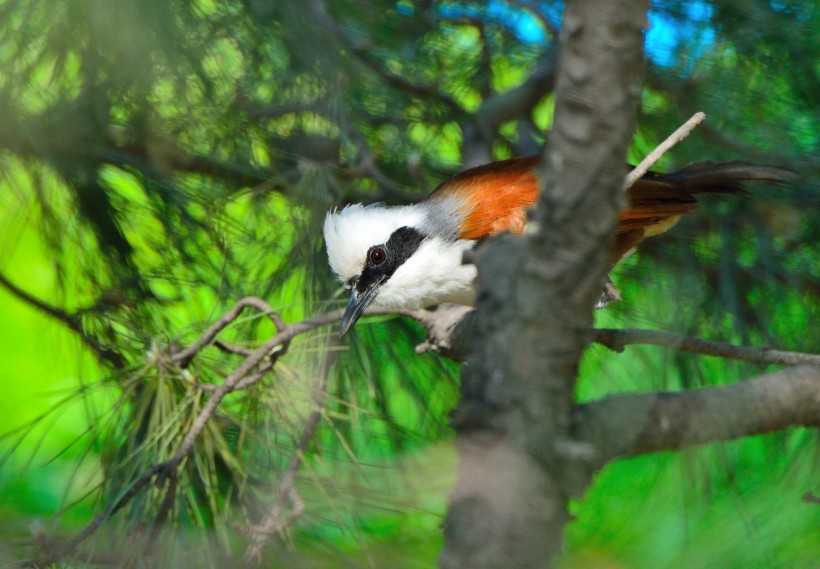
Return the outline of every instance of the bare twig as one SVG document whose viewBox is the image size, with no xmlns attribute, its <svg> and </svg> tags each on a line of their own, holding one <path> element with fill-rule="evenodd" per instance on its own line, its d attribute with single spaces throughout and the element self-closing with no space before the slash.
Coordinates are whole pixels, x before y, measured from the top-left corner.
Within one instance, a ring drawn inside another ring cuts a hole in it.
<svg viewBox="0 0 820 569">
<path fill-rule="evenodd" d="M 770 148 L 761 148 L 748 143 L 724 129 L 717 128 L 713 125 L 705 124 L 701 130 L 703 138 L 718 147 L 732 150 L 736 154 L 746 156 L 751 162 L 771 162 L 783 164 L 802 171 L 812 171 L 820 174 L 820 157 L 815 153 L 806 153 L 799 155 L 790 154 Z M 676 78 L 673 82 L 669 81 L 650 66 L 644 77 L 645 85 L 670 97 L 674 104 L 684 112 L 692 112 L 696 107 L 691 98 L 691 94 L 700 92 L 707 88 L 702 82 L 694 79 L 692 74 L 682 81 Z"/>
<path fill-rule="evenodd" d="M 621 352 L 629 345 L 653 345 L 686 351 L 711 356 L 750 362 L 759 365 L 788 365 L 809 364 L 820 365 L 820 355 L 816 354 L 737 345 L 723 342 L 702 339 L 659 330 L 635 329 L 592 329 L 591 334 L 591 341 L 607 347 L 617 352 Z M 402 315 L 413 318 L 425 326 L 427 337 L 417 348 L 417 353 L 432 351 L 458 361 L 463 360 L 469 339 L 469 328 L 473 325 L 474 312 L 472 308 L 456 305 L 442 305 L 436 310 L 403 311 Z"/>
<path fill-rule="evenodd" d="M 245 357 L 249 356 L 253 353 L 253 349 L 247 348 L 241 346 L 237 346 L 223 342 L 219 340 L 215 340 L 213 343 L 213 346 L 223 352 L 229 354 L 247 356 Z"/>
<path fill-rule="evenodd" d="M 266 342 L 233 371 L 215 391 L 198 415 L 174 456 L 165 463 L 169 467 L 177 467 L 190 452 L 197 438 L 204 428 L 224 396 L 237 389 L 237 385 L 279 346 L 283 346 L 295 337 L 313 329 L 333 323 L 339 320 L 344 312 L 340 309 L 322 314 L 291 325 L 285 325 L 283 329 Z M 263 374 L 256 374 L 254 382 L 243 382 L 244 387 L 251 385 L 260 379 Z"/>
<path fill-rule="evenodd" d="M 667 152 L 674 146 L 688 136 L 706 117 L 705 113 L 701 112 L 697 112 L 688 120 L 670 135 L 639 163 L 626 177 L 623 188 L 626 190 L 632 186 L 638 180 L 645 175 L 650 168 Z"/>
<path fill-rule="evenodd" d="M 623 351 L 626 345 L 642 344 L 666 347 L 706 355 L 749 362 L 761 365 L 788 365 L 807 364 L 820 365 L 820 355 L 814 354 L 744 346 L 702 339 L 659 330 L 631 329 L 594 329 L 593 334 L 593 341 L 616 351 Z"/>
<path fill-rule="evenodd" d="M 94 517 L 91 522 L 72 538 L 40 559 L 23 561 L 17 566 L 28 568 L 42 567 L 52 564 L 73 553 L 80 544 L 94 534 L 103 523 L 132 500 L 155 478 L 175 475 L 176 470 L 193 449 L 196 439 L 205 427 L 225 395 L 240 388 L 245 388 L 256 383 L 273 364 L 270 360 L 260 369 L 256 369 L 277 347 L 284 346 L 295 337 L 320 327 L 332 324 L 340 320 L 343 313 L 342 309 L 332 311 L 289 325 L 282 323 L 282 328 L 275 335 L 256 350 L 225 379 L 212 393 L 210 398 L 194 421 L 189 431 L 173 456 L 167 461 L 153 465 L 135 480 L 115 502 Z M 232 320 L 226 317 L 232 314 L 237 314 L 246 306 L 260 306 L 255 300 L 243 299 L 236 306 L 218 321 L 221 330 Z M 218 332 L 216 324 L 196 342 L 199 350 L 211 340 L 204 341 L 207 336 L 212 340 Z M 191 356 L 183 351 L 189 362 Z"/>
<path fill-rule="evenodd" d="M 64 324 L 73 331 L 77 332 L 81 332 L 75 315 L 70 314 L 46 303 L 36 298 L 10 281 L 4 275 L 0 274 L 0 283 L 7 291 L 18 299 Z"/>
<path fill-rule="evenodd" d="M 263 520 L 251 528 L 252 540 L 245 553 L 245 563 L 246 567 L 258 565 L 262 557 L 262 551 L 269 540 L 283 531 L 299 518 L 304 510 L 304 504 L 295 486 L 296 475 L 304 460 L 304 456 L 316 434 L 322 415 L 329 371 L 339 352 L 331 349 L 326 356 L 318 384 L 313 393 L 313 408 L 308 417 L 301 435 L 289 464 L 279 481 L 273 503 Z M 290 513 L 285 515 L 285 500 L 290 501 Z M 335 337 L 331 342 L 339 342 Z"/>
</svg>

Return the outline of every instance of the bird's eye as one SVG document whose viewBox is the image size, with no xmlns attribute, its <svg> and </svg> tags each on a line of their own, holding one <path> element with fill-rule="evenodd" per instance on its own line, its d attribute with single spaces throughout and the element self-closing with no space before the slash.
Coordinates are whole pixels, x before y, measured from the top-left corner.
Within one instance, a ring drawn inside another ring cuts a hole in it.
<svg viewBox="0 0 820 569">
<path fill-rule="evenodd" d="M 380 247 L 375 247 L 370 250 L 369 256 L 369 260 L 372 265 L 376 266 L 380 265 L 385 262 L 387 258 L 387 254 L 384 248 Z"/>
</svg>

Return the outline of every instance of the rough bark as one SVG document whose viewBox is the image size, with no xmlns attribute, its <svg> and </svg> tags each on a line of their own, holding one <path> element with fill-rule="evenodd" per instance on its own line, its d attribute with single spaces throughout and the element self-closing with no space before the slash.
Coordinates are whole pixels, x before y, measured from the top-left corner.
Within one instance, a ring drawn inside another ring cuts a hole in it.
<svg viewBox="0 0 820 569">
<path fill-rule="evenodd" d="M 604 280 L 613 231 L 622 197 L 625 152 L 635 123 L 642 57 L 642 34 L 649 2 L 643 0 L 613 1 L 580 0 L 567 3 L 561 35 L 555 116 L 544 157 L 543 188 L 535 220 L 538 231 L 524 237 L 507 236 L 488 244 L 478 261 L 480 290 L 475 328 L 474 349 L 463 374 L 461 404 L 453 418 L 460 458 L 459 476 L 445 525 L 445 546 L 439 562 L 443 568 L 524 568 L 548 566 L 550 556 L 560 551 L 562 529 L 568 518 L 568 498 L 586 488 L 590 475 L 589 464 L 578 459 L 569 438 L 577 366 L 592 323 L 592 307 Z"/>
<path fill-rule="evenodd" d="M 600 466 L 615 458 L 685 448 L 694 445 L 771 432 L 794 426 L 820 427 L 820 366 L 803 365 L 763 375 L 737 384 L 680 392 L 663 392 L 616 395 L 594 402 L 577 406 L 573 418 L 573 439 L 586 446 L 591 453 L 590 460 Z"/>
</svg>

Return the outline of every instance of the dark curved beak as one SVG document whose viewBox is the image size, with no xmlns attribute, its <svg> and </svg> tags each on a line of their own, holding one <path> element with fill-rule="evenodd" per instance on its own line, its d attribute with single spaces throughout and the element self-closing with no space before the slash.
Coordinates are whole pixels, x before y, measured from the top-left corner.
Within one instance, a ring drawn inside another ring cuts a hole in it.
<svg viewBox="0 0 820 569">
<path fill-rule="evenodd" d="M 355 287 L 352 289 L 350 298 L 341 321 L 341 336 L 347 335 L 346 334 L 364 313 L 367 308 L 376 296 L 383 279 L 379 279 L 370 284 L 363 292 L 359 293 Z"/>
</svg>

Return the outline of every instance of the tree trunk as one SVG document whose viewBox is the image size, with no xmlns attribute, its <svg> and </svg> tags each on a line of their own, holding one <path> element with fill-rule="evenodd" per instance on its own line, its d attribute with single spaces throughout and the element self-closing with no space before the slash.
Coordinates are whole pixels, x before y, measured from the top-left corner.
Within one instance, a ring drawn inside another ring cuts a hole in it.
<svg viewBox="0 0 820 569">
<path fill-rule="evenodd" d="M 445 545 L 439 562 L 442 568 L 526 568 L 548 566 L 550 557 L 560 552 L 563 527 L 569 519 L 568 500 L 586 489 L 592 468 L 586 446 L 570 440 L 571 412 L 577 367 L 592 324 L 592 308 L 604 282 L 619 207 L 623 201 L 624 159 L 635 123 L 648 1 L 577 0 L 568 2 L 561 31 L 559 69 L 555 117 L 544 155 L 542 195 L 534 218 L 538 229 L 522 237 L 505 236 L 487 244 L 478 261 L 480 290 L 472 353 L 463 374 L 462 402 L 453 419 L 460 458 L 459 476 L 445 524 Z"/>
</svg>

